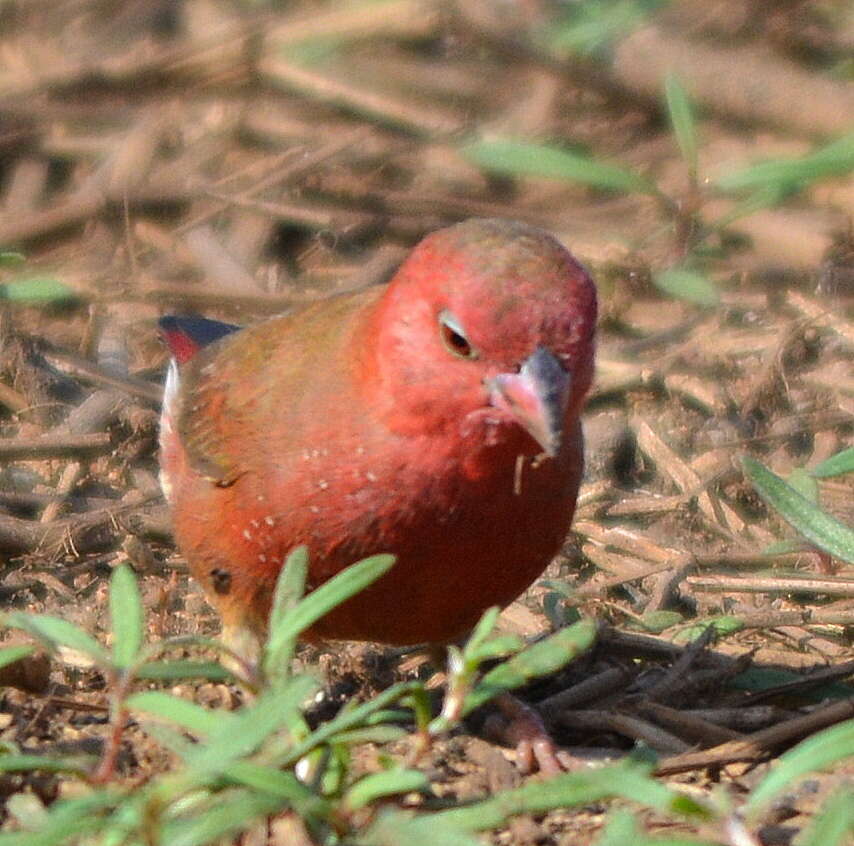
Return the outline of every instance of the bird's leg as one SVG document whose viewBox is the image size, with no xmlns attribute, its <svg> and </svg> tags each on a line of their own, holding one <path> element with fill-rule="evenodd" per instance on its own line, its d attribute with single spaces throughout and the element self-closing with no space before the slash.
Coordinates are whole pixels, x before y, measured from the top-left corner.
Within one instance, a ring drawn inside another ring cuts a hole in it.
<svg viewBox="0 0 854 846">
<path fill-rule="evenodd" d="M 577 769 L 578 764 L 571 754 L 565 750 L 558 749 L 536 710 L 508 692 L 498 695 L 492 702 L 499 709 L 500 715 L 491 716 L 485 725 L 485 731 L 502 742 L 515 746 L 516 752 L 516 765 L 522 774 L 527 774 L 538 768 L 545 776 L 551 776 L 567 770 Z"/>
<path fill-rule="evenodd" d="M 536 710 L 508 692 L 503 692 L 491 701 L 500 713 L 489 716 L 484 724 L 484 731 L 499 742 L 514 746 L 516 750 L 516 765 L 522 774 L 527 774 L 537 769 L 547 777 L 578 766 L 568 751 L 558 749 Z M 432 644 L 427 650 L 434 666 L 444 668 L 446 663 L 446 648 Z"/>
</svg>

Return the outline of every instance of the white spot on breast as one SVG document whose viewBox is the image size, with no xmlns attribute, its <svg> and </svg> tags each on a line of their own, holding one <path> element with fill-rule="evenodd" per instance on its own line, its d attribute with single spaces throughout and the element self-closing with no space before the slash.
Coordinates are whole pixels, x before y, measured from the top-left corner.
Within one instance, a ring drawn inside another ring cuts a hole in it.
<svg viewBox="0 0 854 846">
<path fill-rule="evenodd" d="M 325 490 L 329 487 L 329 483 L 325 480 L 319 480 L 318 482 L 318 486 L 321 490 Z"/>
<path fill-rule="evenodd" d="M 267 515 L 264 519 L 264 521 L 268 526 L 272 526 L 275 525 L 275 520 L 271 515 Z"/>
<path fill-rule="evenodd" d="M 268 557 L 264 554 L 262 553 L 258 555 L 258 561 L 262 563 L 266 563 Z"/>
<path fill-rule="evenodd" d="M 369 471 L 365 474 L 367 480 L 370 482 L 376 482 L 377 480 L 377 476 L 373 473 Z"/>
<path fill-rule="evenodd" d="M 248 529 L 244 529 L 242 533 L 244 538 L 248 541 L 252 541 L 252 536 Z"/>
</svg>

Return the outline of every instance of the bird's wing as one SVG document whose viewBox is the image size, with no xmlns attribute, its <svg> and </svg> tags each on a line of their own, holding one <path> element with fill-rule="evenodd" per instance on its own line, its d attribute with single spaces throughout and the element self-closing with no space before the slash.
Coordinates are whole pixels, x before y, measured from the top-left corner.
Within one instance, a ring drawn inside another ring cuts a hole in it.
<svg viewBox="0 0 854 846">
<path fill-rule="evenodd" d="M 257 351 L 243 343 L 240 332 L 223 338 L 201 350 L 177 371 L 178 385 L 176 390 L 175 427 L 190 467 L 218 486 L 232 485 L 245 471 L 240 460 L 246 446 L 241 437 L 257 399 L 257 391 L 251 379 L 241 378 L 240 362 Z"/>
</svg>

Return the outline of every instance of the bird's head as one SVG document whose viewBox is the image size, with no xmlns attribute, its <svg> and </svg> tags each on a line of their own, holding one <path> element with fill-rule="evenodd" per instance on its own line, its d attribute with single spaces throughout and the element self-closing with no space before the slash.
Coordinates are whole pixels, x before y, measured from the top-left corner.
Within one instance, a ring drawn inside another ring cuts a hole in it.
<svg viewBox="0 0 854 846">
<path fill-rule="evenodd" d="M 525 452 L 558 455 L 566 427 L 577 417 L 592 376 L 597 303 L 594 284 L 585 270 L 553 237 L 535 227 L 503 220 L 475 219 L 435 232 L 423 240 L 403 263 L 380 300 L 369 327 L 371 355 L 365 374 L 378 388 L 375 395 L 386 397 L 383 415 L 392 429 L 414 434 L 456 427 L 465 433 L 479 427 L 497 442 L 507 437 L 521 442 Z"/>
</svg>

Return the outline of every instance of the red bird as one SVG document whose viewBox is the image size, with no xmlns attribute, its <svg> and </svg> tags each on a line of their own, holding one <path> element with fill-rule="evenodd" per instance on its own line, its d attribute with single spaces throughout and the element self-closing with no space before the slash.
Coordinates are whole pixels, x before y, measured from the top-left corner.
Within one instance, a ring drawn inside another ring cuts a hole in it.
<svg viewBox="0 0 854 846">
<path fill-rule="evenodd" d="M 530 225 L 498 220 L 472 220 L 432 233 L 414 249 L 388 285 L 334 297 L 242 329 L 202 319 L 164 318 L 162 330 L 178 362 L 169 369 L 161 432 L 162 484 L 173 509 L 175 535 L 191 570 L 222 617 L 226 634 L 246 644 L 245 633 L 263 637 L 276 578 L 290 550 L 303 543 L 310 548 L 310 589 L 363 557 L 380 552 L 394 552 L 398 562 L 378 582 L 325 617 L 307 633 L 308 639 L 359 639 L 393 644 L 446 643 L 465 634 L 488 606 L 508 604 L 542 572 L 563 542 L 572 517 L 583 466 L 580 412 L 593 370 L 596 293 L 589 275 L 555 239 Z"/>
</svg>

